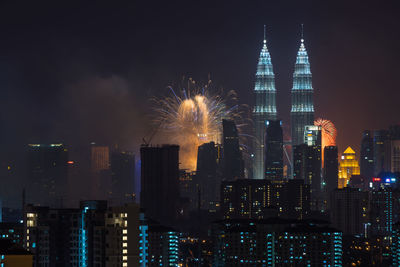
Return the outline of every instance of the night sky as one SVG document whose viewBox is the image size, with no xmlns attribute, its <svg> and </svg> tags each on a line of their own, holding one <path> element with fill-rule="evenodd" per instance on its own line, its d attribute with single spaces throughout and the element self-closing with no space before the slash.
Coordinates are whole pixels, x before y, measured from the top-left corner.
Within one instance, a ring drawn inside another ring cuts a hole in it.
<svg viewBox="0 0 400 267">
<path fill-rule="evenodd" d="M 209 73 L 216 88 L 238 91 L 241 103 L 252 103 L 255 71 L 263 37 L 263 24 L 267 24 L 267 38 L 275 73 L 279 115 L 285 123 L 289 123 L 290 95 L 295 58 L 300 42 L 300 24 L 304 23 L 305 44 L 309 54 L 313 81 L 316 116 L 332 120 L 338 129 L 338 145 L 341 153 L 349 144 L 358 151 L 362 130 L 367 129 L 381 129 L 400 122 L 400 25 L 398 1 L 278 1 L 253 1 L 147 1 L 119 4 L 112 1 L 102 4 L 86 1 L 76 3 L 57 1 L 45 3 L 40 1 L 2 1 L 0 5 L 0 109 L 2 153 L 11 157 L 16 148 L 31 142 L 63 142 L 70 145 L 92 141 L 107 143 L 119 143 L 129 149 L 136 150 L 149 130 L 147 99 L 154 95 L 161 96 L 167 93 L 167 86 L 179 83 L 183 76 L 192 78 L 199 82 L 206 81 Z"/>
</svg>

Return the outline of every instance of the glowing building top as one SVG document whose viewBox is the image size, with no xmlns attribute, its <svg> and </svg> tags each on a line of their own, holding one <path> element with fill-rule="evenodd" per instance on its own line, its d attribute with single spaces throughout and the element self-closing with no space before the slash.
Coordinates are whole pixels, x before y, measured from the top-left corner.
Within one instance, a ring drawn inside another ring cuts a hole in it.
<svg viewBox="0 0 400 267">
<path fill-rule="evenodd" d="M 264 153 L 265 155 L 264 146 L 264 139 L 266 128 L 266 120 L 276 120 L 277 116 L 276 103 L 276 97 L 275 80 L 271 58 L 267 46 L 265 27 L 264 24 L 264 36 L 263 45 L 258 62 L 255 82 L 254 93 L 255 99 L 253 111 L 253 117 L 255 126 L 255 130 L 253 148 L 254 153 L 253 170 L 253 178 L 260 179 L 264 179 Z"/>
<path fill-rule="evenodd" d="M 292 145 L 298 145 L 303 142 L 304 130 L 305 125 L 314 125 L 314 113 L 313 96 L 312 77 L 308 55 L 304 43 L 303 32 L 299 50 L 297 54 L 293 77 L 292 98 L 291 118 L 292 138 Z"/>
<path fill-rule="evenodd" d="M 352 175 L 360 175 L 360 167 L 357 159 L 356 158 L 356 152 L 350 147 L 348 147 L 343 153 L 340 160 L 339 165 L 338 189 L 348 186 L 347 185 Z"/>
</svg>

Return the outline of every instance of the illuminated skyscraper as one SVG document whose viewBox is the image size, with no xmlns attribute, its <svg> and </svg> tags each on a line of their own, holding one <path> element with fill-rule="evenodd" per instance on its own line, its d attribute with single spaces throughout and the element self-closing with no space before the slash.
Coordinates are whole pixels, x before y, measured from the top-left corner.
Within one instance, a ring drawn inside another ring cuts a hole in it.
<svg viewBox="0 0 400 267">
<path fill-rule="evenodd" d="M 314 123 L 313 89 L 312 86 L 312 75 L 310 69 L 310 65 L 307 52 L 304 43 L 304 39 L 302 38 L 295 65 L 293 77 L 293 87 L 291 93 L 292 97 L 291 120 L 292 147 L 303 143 L 304 131 L 306 125 L 313 125 Z"/>
<path fill-rule="evenodd" d="M 343 153 L 340 160 L 339 167 L 339 172 L 338 187 L 339 189 L 347 186 L 348 183 L 352 175 L 360 175 L 360 167 L 356 158 L 356 154 L 354 150 L 350 147 L 348 147 Z"/>
<path fill-rule="evenodd" d="M 258 63 L 256 75 L 255 88 L 254 87 L 255 102 L 253 112 L 253 117 L 255 125 L 255 140 L 253 145 L 254 153 L 253 174 L 253 178 L 260 179 L 264 179 L 264 139 L 266 126 L 265 123 L 268 120 L 275 120 L 277 116 L 276 105 L 276 96 L 275 81 L 271 58 L 266 44 L 265 29 L 264 25 L 264 35 L 263 46 Z"/>
</svg>

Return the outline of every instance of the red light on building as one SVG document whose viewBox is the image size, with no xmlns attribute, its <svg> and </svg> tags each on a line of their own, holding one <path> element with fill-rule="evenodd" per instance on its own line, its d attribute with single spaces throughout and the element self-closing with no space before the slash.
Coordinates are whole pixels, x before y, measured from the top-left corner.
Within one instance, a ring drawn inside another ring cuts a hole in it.
<svg viewBox="0 0 400 267">
<path fill-rule="evenodd" d="M 381 178 L 374 178 L 376 177 L 372 178 L 372 181 L 375 182 L 380 182 L 381 180 Z"/>
<path fill-rule="evenodd" d="M 74 164 L 74 161 L 67 161 L 67 164 Z"/>
</svg>

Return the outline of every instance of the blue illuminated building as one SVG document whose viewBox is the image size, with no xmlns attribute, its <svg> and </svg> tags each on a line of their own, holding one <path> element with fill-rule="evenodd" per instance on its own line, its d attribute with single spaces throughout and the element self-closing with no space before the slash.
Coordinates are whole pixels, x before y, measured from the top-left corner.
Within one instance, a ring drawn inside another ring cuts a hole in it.
<svg viewBox="0 0 400 267">
<path fill-rule="evenodd" d="M 314 125 L 314 112 L 313 97 L 312 76 L 307 52 L 304 43 L 304 39 L 302 38 L 299 50 L 297 55 L 293 77 L 293 87 L 291 93 L 292 97 L 291 118 L 291 128 L 292 146 L 294 146 L 302 144 L 304 140 L 304 135 L 305 125 Z"/>
<path fill-rule="evenodd" d="M 315 223 L 309 222 L 309 223 L 293 220 L 287 220 L 275 218 L 263 220 L 225 220 L 216 222 L 213 229 L 214 245 L 214 253 L 213 266 L 342 266 L 342 233 L 332 228 L 327 227 L 327 223 L 323 222 Z"/>
<path fill-rule="evenodd" d="M 385 238 L 389 238 L 392 234 L 393 218 L 393 191 L 389 188 L 387 189 L 382 189 L 375 191 L 371 191 L 370 209 L 371 236 L 377 236 Z"/>
<path fill-rule="evenodd" d="M 258 179 L 264 179 L 264 165 L 265 161 L 264 156 L 264 139 L 266 128 L 265 124 L 267 120 L 276 120 L 277 116 L 276 103 L 276 99 L 275 78 L 270 54 L 267 47 L 267 43 L 265 33 L 265 25 L 264 27 L 264 34 L 263 47 L 260 53 L 260 55 L 257 68 L 254 92 L 255 100 L 253 111 L 253 116 L 255 127 L 255 135 L 253 146 L 254 151 L 253 168 L 253 178 Z"/>
<path fill-rule="evenodd" d="M 392 259 L 393 265 L 391 266 L 400 266 L 400 221 L 393 226 L 392 239 Z"/>
</svg>

